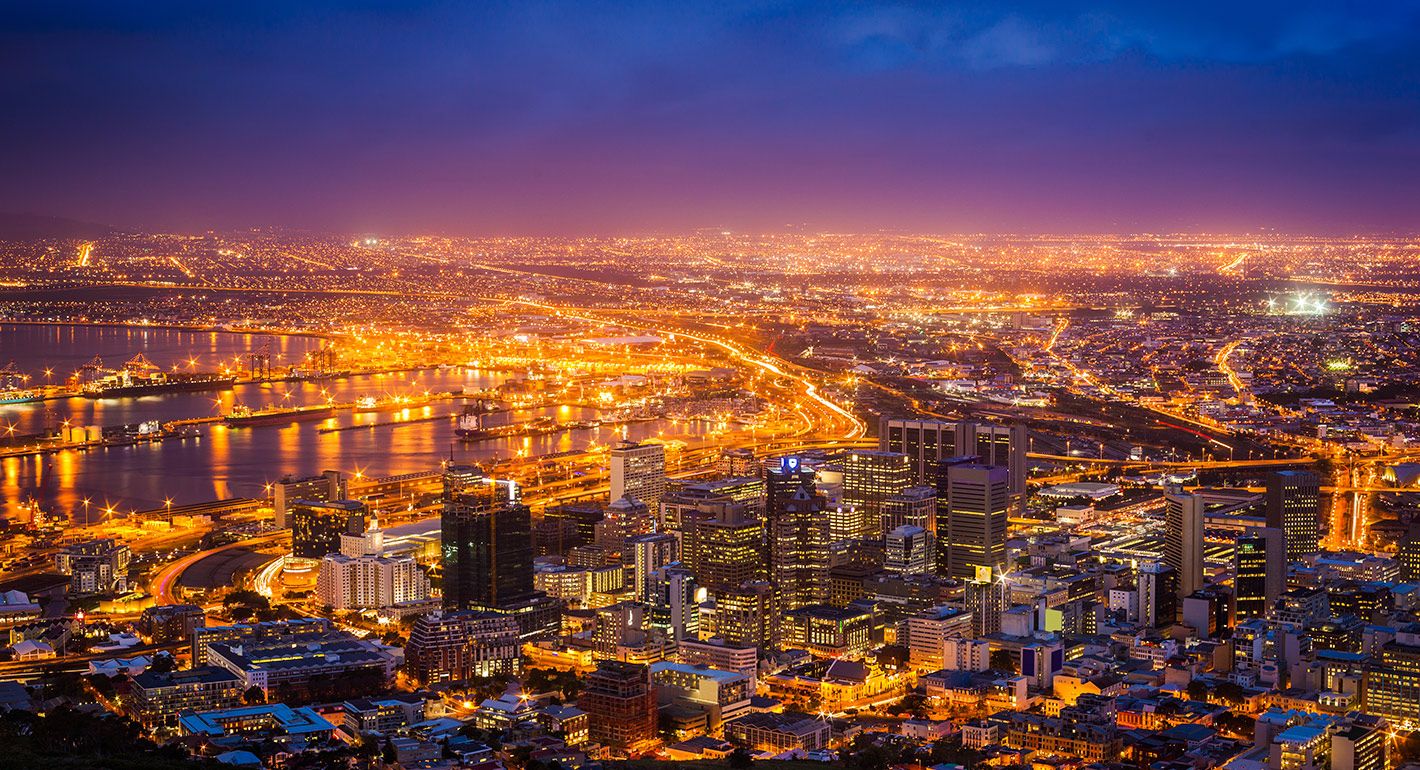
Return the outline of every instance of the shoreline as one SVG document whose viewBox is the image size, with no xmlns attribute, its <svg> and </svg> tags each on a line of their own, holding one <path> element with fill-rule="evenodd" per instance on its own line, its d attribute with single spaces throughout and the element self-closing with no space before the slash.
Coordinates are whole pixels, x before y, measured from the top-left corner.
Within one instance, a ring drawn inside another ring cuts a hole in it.
<svg viewBox="0 0 1420 770">
<path fill-rule="evenodd" d="M 0 328 L 7 325 L 24 326 L 68 326 L 101 327 L 132 329 L 152 329 L 209 333 L 222 333 L 247 336 L 266 335 L 320 339 L 346 339 L 343 335 L 328 332 L 310 331 L 277 330 L 254 327 L 250 328 L 226 328 L 218 326 L 198 325 L 187 325 L 175 322 L 151 323 L 136 323 L 116 321 L 49 321 L 0 318 Z"/>
</svg>

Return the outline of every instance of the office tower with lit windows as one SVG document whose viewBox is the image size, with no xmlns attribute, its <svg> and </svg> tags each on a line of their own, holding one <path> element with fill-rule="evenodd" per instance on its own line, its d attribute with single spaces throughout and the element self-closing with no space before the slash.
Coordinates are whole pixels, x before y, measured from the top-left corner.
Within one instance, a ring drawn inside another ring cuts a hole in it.
<svg viewBox="0 0 1420 770">
<path fill-rule="evenodd" d="M 300 558 L 319 559 L 331 553 L 340 553 L 342 535 L 361 535 L 366 529 L 367 506 L 359 501 L 347 500 L 320 501 L 296 500 L 291 505 L 290 521 L 292 532 L 292 555 Z"/>
<path fill-rule="evenodd" d="M 807 486 L 811 489 L 815 488 L 816 475 L 814 470 L 802 464 L 799 457 L 784 457 L 778 467 L 767 470 L 765 476 L 765 510 L 766 520 L 772 522 L 786 501 L 802 487 Z"/>
<path fill-rule="evenodd" d="M 298 499 L 319 502 L 328 502 L 347 498 L 346 483 L 341 473 L 335 470 L 328 470 L 319 475 L 299 478 L 287 476 L 270 486 L 273 499 L 274 523 L 277 528 L 290 528 L 290 513 L 293 505 Z"/>
<path fill-rule="evenodd" d="M 1284 530 L 1286 536 L 1288 561 L 1298 561 L 1317 552 L 1320 541 L 1320 496 L 1318 476 L 1312 471 L 1283 470 L 1269 474 L 1266 484 L 1266 510 L 1267 526 Z"/>
<path fill-rule="evenodd" d="M 1179 579 L 1178 591 L 1180 596 L 1188 596 L 1203 587 L 1203 523 L 1205 512 L 1205 502 L 1202 496 L 1183 492 L 1176 489 L 1165 495 L 1165 526 L 1164 563 L 1174 569 Z"/>
<path fill-rule="evenodd" d="M 880 537 L 883 533 L 880 527 L 886 501 L 902 493 L 914 484 L 913 472 L 907 455 L 895 452 L 856 450 L 844 455 L 841 461 L 843 478 L 841 503 L 858 511 L 862 521 L 857 538 Z"/>
<path fill-rule="evenodd" d="M 1402 582 L 1413 583 L 1420 582 L 1420 521 L 1410 524 L 1405 534 L 1400 540 L 1396 557 L 1400 570 L 1400 578 Z"/>
<path fill-rule="evenodd" d="M 1265 617 L 1280 597 L 1285 586 L 1287 568 L 1285 534 L 1279 529 L 1268 527 L 1247 527 L 1237 539 L 1233 561 L 1234 583 L 1233 624 L 1252 618 Z"/>
<path fill-rule="evenodd" d="M 1000 631 L 1002 626 L 1002 614 L 1006 608 L 1008 588 L 1002 575 L 992 568 L 982 567 L 969 579 L 965 581 L 964 596 L 964 606 L 971 614 L 974 639 Z"/>
<path fill-rule="evenodd" d="M 1006 558 L 1006 534 L 1012 495 L 1007 468 L 970 463 L 948 463 L 943 464 L 938 492 L 938 558 L 941 573 L 946 576 L 967 579 L 974 577 L 978 567 L 1001 568 Z"/>
<path fill-rule="evenodd" d="M 530 511 L 521 501 L 516 482 L 490 479 L 468 466 L 452 466 L 445 471 L 445 493 L 441 518 L 441 537 L 444 603 L 449 610 L 486 609 L 511 605 L 533 597 L 533 555 Z"/>
<path fill-rule="evenodd" d="M 903 525 L 920 527 L 935 535 L 937 524 L 937 490 L 930 486 L 913 486 L 884 500 L 879 526 L 884 533 Z"/>
<path fill-rule="evenodd" d="M 1021 506 L 1026 490 L 1027 473 L 1025 464 L 1028 441 L 1028 434 L 1025 424 L 1000 425 L 985 423 L 973 423 L 970 428 L 971 444 L 966 453 L 978 456 L 983 464 L 1007 468 L 1012 494 L 1016 499 L 1016 508 Z"/>
<path fill-rule="evenodd" d="M 732 504 L 726 508 L 726 516 L 689 521 L 682 533 L 683 559 L 689 564 L 701 585 L 712 590 L 726 589 L 765 579 L 767 572 L 764 557 L 764 524 L 760 520 L 743 516 L 743 508 Z"/>
<path fill-rule="evenodd" d="M 626 497 L 639 501 L 657 511 L 661 497 L 667 492 L 666 459 L 665 446 L 661 444 L 639 443 L 626 441 L 610 450 L 610 498 L 613 502 Z"/>
<path fill-rule="evenodd" d="M 775 638 L 775 589 L 770 583 L 762 581 L 714 591 L 713 634 L 730 644 L 754 646 L 762 649 L 771 646 Z"/>
<path fill-rule="evenodd" d="M 885 553 L 884 570 L 901 575 L 914 575 L 927 574 L 935 570 L 935 542 L 931 533 L 919 526 L 903 525 L 888 532 L 885 538 Z"/>
<path fill-rule="evenodd" d="M 631 554 L 632 569 L 630 570 L 633 594 L 637 601 L 650 602 L 652 595 L 652 573 L 680 559 L 679 548 L 680 542 L 674 535 L 667 533 L 652 533 L 633 537 L 627 543 L 627 549 Z"/>
<path fill-rule="evenodd" d="M 1177 572 L 1173 567 L 1160 563 L 1150 562 L 1139 566 L 1136 583 L 1141 623 L 1149 627 L 1160 627 L 1170 625 L 1177 621 L 1180 607 Z"/>
<path fill-rule="evenodd" d="M 952 458 L 970 454 L 974 443 L 972 436 L 972 423 L 966 422 L 896 418 L 884 418 L 880 427 L 879 446 L 880 451 L 901 453 L 908 456 L 916 484 L 935 485 L 939 463 Z"/>
<path fill-rule="evenodd" d="M 781 510 L 772 522 L 770 573 L 778 595 L 780 613 L 825 602 L 828 594 L 829 547 L 829 529 L 822 498 L 814 494 L 810 486 L 802 486 L 782 503 Z"/>
<path fill-rule="evenodd" d="M 978 456 L 982 464 L 1003 466 L 1010 472 L 1012 494 L 1021 499 L 1026 491 L 1026 453 L 1028 449 L 1028 432 L 1023 424 L 1002 425 L 964 421 L 926 420 L 899 418 L 885 418 L 880 426 L 879 450 L 902 453 L 908 456 L 916 483 L 936 486 L 941 463 L 952 458 L 970 455 Z"/>
<path fill-rule="evenodd" d="M 646 601 L 650 608 L 648 624 L 650 628 L 658 630 L 678 644 L 686 640 L 699 639 L 700 600 L 704 594 L 689 568 L 677 562 L 660 567 L 652 572 L 647 581 L 648 588 Z"/>
<path fill-rule="evenodd" d="M 585 675 L 585 687 L 577 702 L 577 706 L 589 715 L 591 740 L 618 751 L 633 751 L 653 743 L 657 737 L 657 699 L 647 666 L 611 660 L 601 660 L 596 670 Z"/>
</svg>

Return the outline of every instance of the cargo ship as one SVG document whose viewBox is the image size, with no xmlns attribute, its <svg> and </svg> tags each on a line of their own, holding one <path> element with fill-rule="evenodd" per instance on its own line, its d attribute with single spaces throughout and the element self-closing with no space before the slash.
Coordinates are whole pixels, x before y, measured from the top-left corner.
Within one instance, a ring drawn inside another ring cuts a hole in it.
<svg viewBox="0 0 1420 770">
<path fill-rule="evenodd" d="M 263 425 L 284 424 L 300 421 L 322 420 L 333 416 L 338 408 L 333 405 L 290 407 L 270 407 L 254 410 L 245 405 L 237 404 L 224 418 L 224 423 L 230 427 L 250 427 Z"/>
<path fill-rule="evenodd" d="M 43 396 L 42 392 L 26 387 L 30 377 L 16 370 L 13 362 L 9 362 L 0 372 L 0 405 L 25 403 L 42 400 Z"/>
<path fill-rule="evenodd" d="M 34 402 L 42 400 L 43 396 L 38 392 L 30 390 L 6 390 L 0 392 L 0 405 L 20 404 Z"/>
<path fill-rule="evenodd" d="M 397 411 L 408 408 L 425 406 L 431 403 L 436 396 L 448 394 L 435 394 L 437 395 L 403 396 L 389 396 L 381 398 L 366 395 L 358 397 L 354 404 L 354 411 L 360 413 L 367 413 Z"/>
<path fill-rule="evenodd" d="M 459 416 L 459 418 L 455 433 L 458 438 L 465 441 L 478 440 L 492 435 L 490 431 L 483 427 L 483 413 L 467 410 Z"/>
<path fill-rule="evenodd" d="M 82 368 L 94 373 L 105 372 L 102 376 L 84 383 L 79 391 L 84 397 L 96 399 L 134 397 L 180 392 L 193 392 L 231 389 L 236 381 L 236 376 L 213 373 L 166 373 L 140 353 L 117 370 L 105 370 L 99 358 Z"/>
</svg>

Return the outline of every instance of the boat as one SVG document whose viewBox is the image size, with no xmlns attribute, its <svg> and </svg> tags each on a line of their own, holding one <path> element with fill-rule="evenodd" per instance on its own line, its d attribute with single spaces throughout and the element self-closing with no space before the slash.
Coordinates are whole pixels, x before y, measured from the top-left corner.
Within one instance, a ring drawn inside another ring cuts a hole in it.
<svg viewBox="0 0 1420 770">
<path fill-rule="evenodd" d="M 236 376 L 214 373 L 166 373 L 140 353 L 119 369 L 111 371 L 101 369 L 101 362 L 89 365 L 91 371 L 108 371 L 104 376 L 86 383 L 82 386 L 81 394 L 88 399 L 136 397 L 168 393 L 225 390 L 231 389 L 236 382 Z"/>
<path fill-rule="evenodd" d="M 42 400 L 43 396 L 37 392 L 29 390 L 9 390 L 7 391 L 0 391 L 0 405 L 5 405 L 29 403 Z"/>
<path fill-rule="evenodd" d="M 283 424 L 298 421 L 320 420 L 333 416 L 337 407 L 330 405 L 291 407 L 270 407 L 254 410 L 245 405 L 238 404 L 222 419 L 228 427 L 248 427 L 264 425 Z"/>
<path fill-rule="evenodd" d="M 382 398 L 366 395 L 357 398 L 354 404 L 354 411 L 363 413 L 397 411 L 408 408 L 428 405 L 433 399 L 428 396 L 389 396 Z"/>
<path fill-rule="evenodd" d="M 483 427 L 482 413 L 465 410 L 459 417 L 455 433 L 461 440 L 473 440 L 487 437 L 492 434 L 489 430 Z"/>
<path fill-rule="evenodd" d="M 199 375 L 166 375 L 160 373 L 151 377 L 129 380 L 102 380 L 87 384 L 81 393 L 84 397 L 93 399 L 135 397 L 169 393 L 210 391 L 231 389 L 237 378 L 230 376 L 198 374 Z"/>
</svg>

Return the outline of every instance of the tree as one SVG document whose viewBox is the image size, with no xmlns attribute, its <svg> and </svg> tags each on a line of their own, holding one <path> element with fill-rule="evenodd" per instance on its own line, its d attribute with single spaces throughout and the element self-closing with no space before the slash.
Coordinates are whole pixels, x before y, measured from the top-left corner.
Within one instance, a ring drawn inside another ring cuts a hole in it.
<svg viewBox="0 0 1420 770">
<path fill-rule="evenodd" d="M 991 669 L 1009 672 L 1013 674 L 1018 672 L 1018 661 L 1016 657 L 1011 651 L 1004 649 L 999 649 L 991 652 L 988 661 Z"/>
<path fill-rule="evenodd" d="M 730 767 L 739 770 L 750 767 L 753 763 L 753 756 L 743 747 L 736 747 L 728 757 L 728 763 Z"/>
<path fill-rule="evenodd" d="M 1229 681 L 1222 681 L 1214 689 L 1214 693 L 1220 700 L 1233 705 L 1241 704 L 1246 698 L 1246 692 L 1241 686 Z"/>
<path fill-rule="evenodd" d="M 264 692 L 259 686 L 252 686 L 243 692 L 243 701 L 248 705 L 258 705 L 266 702 L 266 697 Z"/>
<path fill-rule="evenodd" d="M 1201 680 L 1194 679 L 1190 681 L 1184 690 L 1190 700 L 1206 701 L 1211 691 L 1207 684 Z"/>
<path fill-rule="evenodd" d="M 159 673 L 168 673 L 176 670 L 177 666 L 176 662 L 172 655 L 164 653 L 160 653 L 155 655 L 147 671 Z"/>
</svg>

